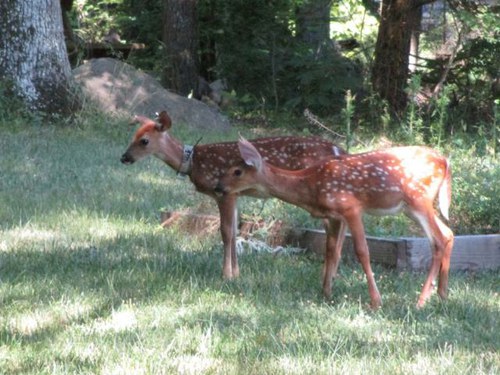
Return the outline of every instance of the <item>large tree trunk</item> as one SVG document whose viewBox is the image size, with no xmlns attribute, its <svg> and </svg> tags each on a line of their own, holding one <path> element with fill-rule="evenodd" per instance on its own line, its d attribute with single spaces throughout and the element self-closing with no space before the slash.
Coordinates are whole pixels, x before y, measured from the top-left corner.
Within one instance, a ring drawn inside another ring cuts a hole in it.
<svg viewBox="0 0 500 375">
<path fill-rule="evenodd" d="M 375 51 L 375 58 L 372 73 L 372 82 L 374 90 L 379 94 L 381 98 L 387 100 L 392 109 L 396 112 L 400 112 L 405 109 L 407 101 L 405 90 L 407 84 L 409 69 L 410 42 L 413 30 L 417 30 L 419 26 L 417 24 L 420 20 L 420 7 L 421 1 L 411 0 L 383 0 L 381 17 Z"/>
<path fill-rule="evenodd" d="M 192 91 L 197 92 L 198 76 L 198 59 L 197 52 L 198 48 L 197 27 L 197 0 L 165 0 L 164 7 L 164 21 L 163 40 L 165 45 L 167 56 L 167 65 L 164 75 L 164 81 L 167 87 L 181 95 L 187 95 Z"/>
<path fill-rule="evenodd" d="M 65 45 L 60 0 L 33 0 L 29 1 L 21 0 L 0 1 L 0 81 L 12 85 L 13 90 L 26 104 L 29 109 L 50 114 L 56 113 L 65 114 L 73 112 L 78 106 L 78 98 L 74 93 L 70 66 Z"/>
</svg>

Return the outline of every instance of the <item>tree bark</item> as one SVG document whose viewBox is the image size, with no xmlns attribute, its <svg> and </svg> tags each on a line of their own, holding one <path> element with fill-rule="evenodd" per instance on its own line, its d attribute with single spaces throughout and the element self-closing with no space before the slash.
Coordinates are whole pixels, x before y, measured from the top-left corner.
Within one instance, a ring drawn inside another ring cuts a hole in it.
<svg viewBox="0 0 500 375">
<path fill-rule="evenodd" d="M 196 92 L 198 83 L 198 67 L 199 65 L 197 53 L 198 48 L 197 27 L 197 0 L 165 0 L 164 7 L 164 20 L 163 39 L 166 50 L 167 65 L 164 72 L 164 81 L 167 87 L 181 95 L 187 96 L 191 91 Z"/>
<path fill-rule="evenodd" d="M 207 1 L 204 5 L 205 10 L 199 19 L 200 30 L 199 37 L 200 60 L 199 65 L 199 75 L 209 82 L 215 81 L 216 77 L 215 69 L 217 64 L 216 47 L 216 42 L 213 33 L 217 23 L 217 9 L 215 1 Z M 205 28 L 205 32 L 201 31 Z"/>
<path fill-rule="evenodd" d="M 381 98 L 386 100 L 394 111 L 399 113 L 405 109 L 407 102 L 407 97 L 405 91 L 407 83 L 409 71 L 408 66 L 409 62 L 410 46 L 412 31 L 419 28 L 418 22 L 420 21 L 420 3 L 415 0 L 383 0 L 381 17 L 375 50 L 375 58 L 372 73 L 372 84 L 375 91 L 379 94 Z"/>
<path fill-rule="evenodd" d="M 332 0 L 306 0 L 298 7 L 296 12 L 297 28 L 297 37 L 305 43 L 317 47 L 330 40 L 329 30 L 330 22 L 330 12 L 332 4 Z"/>
<path fill-rule="evenodd" d="M 297 37 L 299 41 L 310 47 L 317 58 L 329 58 L 329 53 L 333 52 L 340 55 L 340 53 L 335 46 L 334 42 L 330 37 L 330 12 L 333 0 L 304 0 L 296 10 L 296 17 Z"/>
<path fill-rule="evenodd" d="M 79 107 L 78 97 L 75 93 L 73 81 L 65 44 L 60 0 L 5 0 L 0 2 L 0 81 L 11 86 L 13 91 L 21 98 L 30 110 L 39 111 L 49 114 L 70 114 Z"/>
<path fill-rule="evenodd" d="M 68 58 L 70 62 L 71 67 L 76 67 L 78 60 L 78 44 L 77 39 L 73 31 L 68 13 L 71 12 L 73 5 L 74 0 L 60 0 L 62 11 L 63 28 L 67 50 Z"/>
</svg>

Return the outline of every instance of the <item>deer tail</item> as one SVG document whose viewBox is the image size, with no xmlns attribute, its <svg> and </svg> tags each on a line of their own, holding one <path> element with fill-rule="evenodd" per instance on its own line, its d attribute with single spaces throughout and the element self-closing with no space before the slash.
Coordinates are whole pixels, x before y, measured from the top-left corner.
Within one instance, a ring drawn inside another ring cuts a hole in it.
<svg viewBox="0 0 500 375">
<path fill-rule="evenodd" d="M 438 201 L 439 199 L 439 208 L 441 213 L 446 220 L 449 220 L 449 208 L 451 204 L 451 167 L 448 159 L 445 159 L 445 175 L 440 187 L 439 190 Z"/>
</svg>

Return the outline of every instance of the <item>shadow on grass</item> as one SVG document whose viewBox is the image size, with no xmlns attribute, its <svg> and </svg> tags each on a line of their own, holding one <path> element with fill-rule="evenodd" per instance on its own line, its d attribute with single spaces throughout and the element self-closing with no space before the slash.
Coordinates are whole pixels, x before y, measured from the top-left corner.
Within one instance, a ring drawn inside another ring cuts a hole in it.
<svg viewBox="0 0 500 375">
<path fill-rule="evenodd" d="M 111 215 L 125 219 L 146 213 L 158 212 L 161 207 L 170 206 L 174 209 L 190 203 L 189 191 L 195 192 L 188 179 L 181 181 L 176 179 L 175 172 L 158 160 L 151 158 L 139 162 L 131 166 L 126 166 L 120 163 L 120 158 L 129 141 L 127 133 L 120 139 L 107 139 L 92 135 L 90 130 L 81 133 L 58 130 L 49 127 L 41 129 L 34 135 L 35 129 L 25 132 L 13 134 L 3 134 L 0 143 L 2 154 L 0 165 L 2 172 L 0 183 L 0 202 L 8 209 L 0 211 L 1 226 L 16 225 L 58 215 L 63 211 L 72 210 L 79 210 L 100 215 Z"/>
<path fill-rule="evenodd" d="M 341 264 L 341 277 L 334 282 L 334 303 L 322 300 L 319 279 L 320 263 L 303 256 L 272 256 L 268 254 L 249 254 L 240 257 L 242 272 L 240 280 L 228 282 L 222 280 L 220 272 L 221 246 L 207 240 L 207 246 L 199 250 L 183 250 L 182 240 L 167 232 L 134 237 L 126 236 L 102 242 L 97 246 L 82 246 L 71 249 L 57 245 L 44 251 L 34 248 L 1 255 L 2 288 L 7 291 L 0 301 L 10 316 L 29 315 L 31 311 L 49 310 L 68 301 L 78 304 L 81 299 L 84 309 L 76 313 L 53 312 L 53 317 L 33 330 L 24 331 L 8 321 L 0 330 L 0 342 L 7 345 L 14 343 L 51 343 L 70 325 L 83 325 L 92 327 L 95 322 L 106 320 L 124 304 L 131 303 L 138 307 L 168 304 L 176 308 L 187 307 L 189 311 L 174 321 L 176 329 L 193 329 L 200 325 L 202 333 L 214 329 L 222 338 L 221 352 L 238 357 L 240 364 L 284 356 L 300 356 L 309 353 L 328 358 L 347 356 L 367 357 L 389 356 L 397 350 L 410 357 L 415 353 L 440 350 L 446 345 L 480 355 L 482 351 L 497 350 L 498 340 L 493 332 L 498 320 L 498 311 L 493 304 L 472 303 L 452 295 L 449 301 L 442 303 L 435 298 L 422 310 L 415 310 L 412 295 L 417 284 L 425 275 L 400 273 L 375 266 L 375 272 L 383 276 L 380 285 L 382 294 L 387 293 L 386 304 L 380 312 L 369 312 L 364 306 L 368 299 L 366 285 L 358 264 Z M 468 296 L 484 291 L 485 281 L 471 282 L 463 275 L 452 275 L 452 288 L 468 285 Z M 120 334 L 111 332 L 118 340 Z M 224 352 L 235 349 L 235 353 Z"/>
</svg>

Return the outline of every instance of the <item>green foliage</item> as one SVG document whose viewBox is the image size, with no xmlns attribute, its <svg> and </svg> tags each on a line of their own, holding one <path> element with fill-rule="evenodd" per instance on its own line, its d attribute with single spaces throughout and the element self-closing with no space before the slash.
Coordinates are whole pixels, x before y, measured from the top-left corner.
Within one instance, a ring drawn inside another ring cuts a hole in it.
<svg viewBox="0 0 500 375">
<path fill-rule="evenodd" d="M 498 79 L 498 62 L 500 58 L 500 41 L 489 41 L 485 38 L 475 38 L 465 42 L 463 47 L 456 57 L 454 65 L 447 78 L 446 83 L 450 97 L 449 105 L 447 107 L 448 115 L 447 128 L 465 127 L 465 131 L 474 132 L 472 124 L 479 122 L 491 122 L 493 117 L 493 102 L 500 95 L 496 86 Z M 425 76 L 425 81 L 434 81 L 439 78 L 434 76 L 439 69 L 430 64 L 431 72 Z"/>
<path fill-rule="evenodd" d="M 73 26 L 76 30 L 80 38 L 86 42 L 101 42 L 106 34 L 113 29 L 120 30 L 120 21 L 125 15 L 123 5 L 123 0 L 90 0 L 78 2 L 73 8 Z"/>
<path fill-rule="evenodd" d="M 216 42 L 220 57 L 218 61 L 217 69 L 219 76 L 227 79 L 231 86 L 242 96 L 250 94 L 256 104 L 271 107 L 300 112 L 305 108 L 309 108 L 314 112 L 320 114 L 338 113 L 343 108 L 343 99 L 347 89 L 356 92 L 361 88 L 363 66 L 359 63 L 365 61 L 369 50 L 363 47 L 373 39 L 373 18 L 369 16 L 359 7 L 349 3 L 348 7 L 334 8 L 333 12 L 336 18 L 350 19 L 351 28 L 342 32 L 337 30 L 334 34 L 334 38 L 357 38 L 362 47 L 345 57 L 331 45 L 321 46 L 321 51 L 313 51 L 310 47 L 297 41 L 294 34 L 294 12 L 300 2 L 292 1 L 268 2 L 262 1 L 244 2 L 221 2 L 215 5 L 219 14 L 218 21 L 210 24 L 214 31 L 212 35 Z M 363 26 L 355 27 L 356 20 L 361 20 Z"/>
<path fill-rule="evenodd" d="M 494 102 L 494 119 L 492 129 L 492 139 L 494 155 L 496 156 L 499 154 L 500 148 L 500 99 L 496 99 Z"/>
<path fill-rule="evenodd" d="M 447 123 L 448 115 L 449 105 L 451 101 L 451 87 L 447 85 L 443 89 L 440 93 L 438 97 L 431 102 L 431 108 L 433 108 L 430 118 L 430 138 L 431 142 L 439 147 L 444 136 Z"/>
<path fill-rule="evenodd" d="M 163 46 L 161 42 L 162 38 L 162 16 L 163 4 L 161 0 L 81 0 L 73 7 L 72 14 L 73 27 L 80 40 L 84 43 L 94 42 L 101 43 L 110 30 L 117 31 L 123 43 L 145 43 L 145 49 L 134 50 L 128 58 L 130 63 L 140 68 L 158 73 L 162 71 L 165 64 Z M 116 58 L 123 58 L 117 54 Z"/>
<path fill-rule="evenodd" d="M 334 40 L 355 40 L 358 44 L 358 46 L 345 52 L 345 56 L 349 58 L 362 63 L 364 67 L 368 68 L 372 60 L 378 28 L 377 14 L 366 7 L 365 3 L 358 0 L 341 0 L 332 3 L 330 30 Z"/>
<path fill-rule="evenodd" d="M 358 101 L 358 106 L 356 107 L 355 128 L 366 137 L 381 135 L 388 136 L 391 142 L 410 144 L 428 144 L 440 148 L 445 148 L 452 143 L 461 149 L 466 144 L 477 152 L 478 156 L 497 156 L 499 140 L 497 103 L 492 102 L 492 117 L 490 121 L 472 125 L 467 124 L 465 120 L 457 120 L 459 109 L 455 108 L 455 96 L 454 85 L 445 85 L 437 95 L 428 99 L 421 93 L 425 91 L 419 73 L 411 76 L 406 93 L 410 99 L 407 107 L 400 120 L 390 111 L 388 105 L 375 94 L 364 97 L 362 101 Z"/>
<path fill-rule="evenodd" d="M 219 77 L 223 77 L 241 98 L 253 99 L 239 102 L 249 109 L 264 105 L 269 108 L 281 108 L 300 111 L 307 107 L 317 113 L 332 113 L 341 109 L 344 95 L 347 89 L 358 90 L 360 86 L 360 72 L 358 67 L 328 46 L 323 46 L 323 50 L 319 53 L 298 42 L 294 35 L 294 16 L 295 8 L 300 2 L 289 0 L 271 2 L 257 0 L 248 2 L 237 2 L 215 1 L 200 4 L 200 28 L 203 38 L 213 38 L 217 47 L 218 60 L 216 70 Z"/>
<path fill-rule="evenodd" d="M 224 78 L 240 96 L 250 94 L 258 103 L 262 100 L 273 103 L 275 101 L 274 86 L 283 55 L 291 38 L 291 31 L 288 26 L 290 6 L 291 1 L 285 0 L 271 2 L 260 0 L 253 1 L 219 1 L 209 2 L 206 7 L 200 6 L 200 28 L 203 32 L 203 38 L 209 39 L 213 38 L 217 47 L 217 64 L 215 68 L 218 76 Z"/>
<path fill-rule="evenodd" d="M 346 145 L 346 152 L 349 152 L 350 147 L 352 140 L 351 124 L 352 118 L 354 114 L 354 102 L 355 96 L 352 95 L 350 90 L 348 90 L 345 97 L 345 107 L 342 111 L 342 115 L 344 119 L 345 123 Z"/>
<path fill-rule="evenodd" d="M 314 113 L 325 114 L 338 112 L 342 109 L 345 95 L 348 90 L 355 92 L 361 88 L 361 76 L 358 67 L 330 47 L 325 46 L 325 53 L 320 56 L 307 48 L 299 48 L 283 68 L 283 73 L 279 75 L 280 87 L 283 91 L 283 95 L 286 100 L 284 104 L 285 108 L 302 110 L 309 107 Z"/>
<path fill-rule="evenodd" d="M 409 98 L 410 98 L 406 112 L 406 125 L 410 138 L 421 141 L 423 125 L 423 119 L 421 110 L 417 104 L 416 98 L 419 93 L 421 89 L 421 76 L 417 74 L 412 76 L 406 92 Z"/>
<path fill-rule="evenodd" d="M 216 65 L 209 68 L 211 74 L 226 81 L 230 90 L 236 92 L 241 106 L 249 110 L 261 107 L 302 111 L 307 106 L 318 113 L 332 113 L 341 109 L 346 89 L 357 91 L 361 83 L 360 68 L 327 45 L 320 54 L 297 42 L 294 33 L 294 12 L 298 2 L 293 0 L 285 0 L 270 2 L 261 0 L 231 2 L 215 0 L 198 2 L 199 22 L 200 56 L 205 53 L 215 54 L 217 58 Z M 77 11 L 78 31 L 84 40 L 101 40 L 110 29 L 117 29 L 125 41 L 146 43 L 147 48 L 133 54 L 128 60 L 141 68 L 161 73 L 166 63 L 161 42 L 162 18 L 162 2 L 158 0 L 149 0 L 146 5 L 131 0 L 115 1 L 110 0 L 94 1 L 87 0 Z M 210 50 L 211 46 L 215 46 L 215 50 Z"/>
<path fill-rule="evenodd" d="M 129 62 L 139 68 L 155 73 L 159 77 L 165 65 L 165 53 L 162 41 L 163 23 L 162 19 L 163 15 L 163 5 L 164 1 L 158 0 L 123 0 L 124 13 L 119 19 L 120 29 L 123 30 L 123 35 L 126 40 L 145 44 L 145 48 L 133 52 L 129 58 Z"/>
<path fill-rule="evenodd" d="M 500 233 L 500 213 L 498 200 L 500 196 L 500 162 L 496 158 L 489 156 L 477 157 L 473 146 L 470 150 L 462 147 L 459 152 L 455 152 L 452 159 L 453 183 L 453 202 L 451 210 L 453 229 L 460 233 L 491 233 L 496 234 Z"/>
<path fill-rule="evenodd" d="M 218 17 L 211 17 L 208 26 L 217 46 L 218 60 L 216 69 L 219 76 L 225 78 L 231 87 L 243 98 L 253 98 L 253 102 L 248 100 L 239 102 L 253 107 L 264 105 L 270 108 L 301 109 L 308 107 L 319 114 L 341 109 L 343 96 L 347 88 L 357 89 L 359 85 L 359 74 L 350 62 L 337 53 L 329 46 L 325 46 L 322 52 L 311 51 L 309 47 L 299 43 L 294 36 L 293 25 L 294 1 L 269 2 L 265 1 L 253 1 L 251 2 L 220 2 L 216 3 Z M 200 20 L 207 19 L 202 14 Z M 205 30 L 204 35 L 210 32 Z"/>
<path fill-rule="evenodd" d="M 357 45 L 340 53 L 330 45 L 322 46 L 321 51 L 313 51 L 295 38 L 295 12 L 301 1 L 293 0 L 267 1 L 261 0 L 239 1 L 204 0 L 198 2 L 199 24 L 200 56 L 212 55 L 214 66 L 204 66 L 211 78 L 222 78 L 228 83 L 233 105 L 230 111 L 240 114 L 244 112 L 268 115 L 270 110 L 300 112 L 306 107 L 321 116 L 339 116 L 344 106 L 344 98 L 348 89 L 356 96 L 356 112 L 353 117 L 353 130 L 358 125 L 366 131 L 392 132 L 402 130 L 398 135 L 398 139 L 423 143 L 441 144 L 449 136 L 457 133 L 484 134 L 491 139 L 496 129 L 492 124 L 495 120 L 494 101 L 498 96 L 499 26 L 497 14 L 482 6 L 472 7 L 466 2 L 454 2 L 451 10 L 447 7 L 446 20 L 435 28 L 421 33 L 420 54 L 432 59 L 409 81 L 407 93 L 413 99 L 431 91 L 442 76 L 447 59 L 431 60 L 443 52 L 446 57 L 459 35 L 461 44 L 445 82 L 443 92 L 427 104 L 410 100 L 406 113 L 398 118 L 383 101 L 370 91 L 370 68 L 378 24 L 376 12 L 359 1 L 347 0 L 333 3 L 331 11 L 331 33 L 334 40 L 356 40 Z M 100 40 L 111 28 L 117 28 L 124 41 L 146 43 L 146 49 L 134 53 L 128 58 L 131 63 L 160 76 L 166 63 L 161 41 L 163 2 L 159 0 L 81 0 L 75 8 L 74 21 L 80 35 L 86 39 Z M 447 35 L 447 45 L 443 44 L 443 35 Z"/>
<path fill-rule="evenodd" d="M 453 53 L 445 49 L 442 37 L 443 33 L 447 33 L 448 45 L 458 44 L 457 51 L 446 79 L 447 93 L 440 98 L 450 101 L 446 106 L 446 112 L 437 109 L 439 105 L 439 99 L 433 110 L 441 119 L 443 127 L 450 133 L 459 130 L 477 134 L 477 123 L 492 123 L 494 115 L 494 101 L 500 94 L 497 83 L 499 78 L 498 62 L 500 58 L 500 32 L 498 11 L 485 6 L 478 6 L 474 3 L 456 3 L 446 15 L 446 21 L 430 32 L 423 34 L 421 38 L 425 51 L 440 54 L 445 53 L 443 58 L 427 61 L 427 68 L 423 72 L 422 81 L 428 84 L 435 85 L 442 77 L 444 65 L 448 63 L 448 55 Z"/>
</svg>

